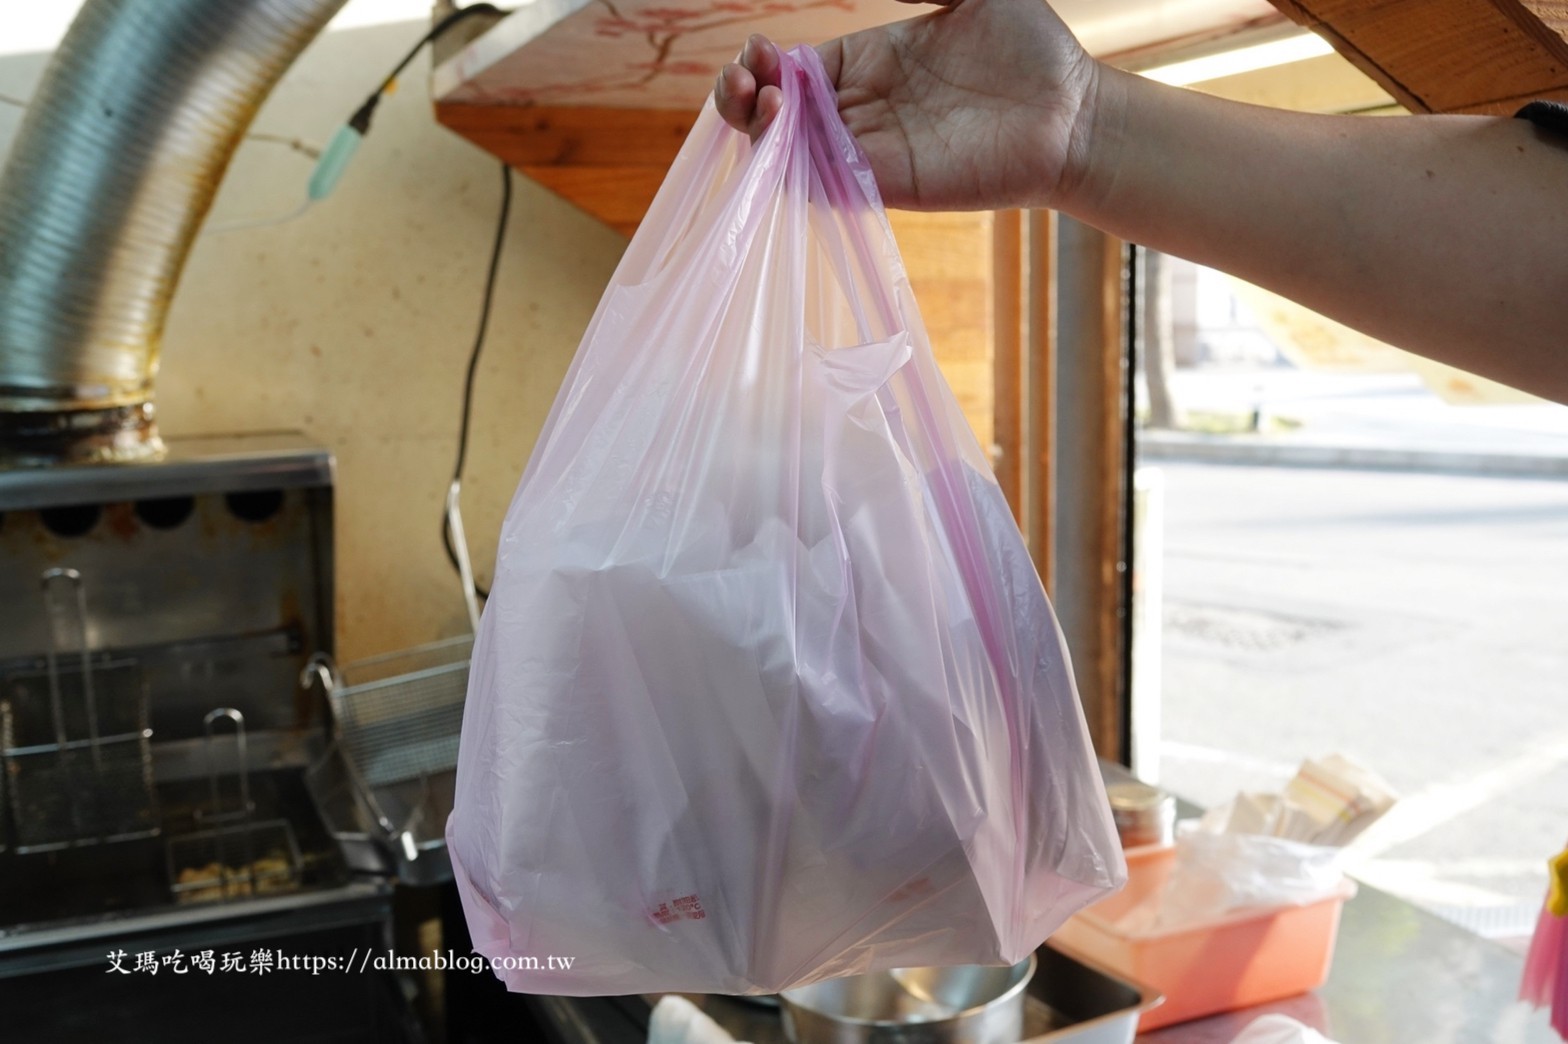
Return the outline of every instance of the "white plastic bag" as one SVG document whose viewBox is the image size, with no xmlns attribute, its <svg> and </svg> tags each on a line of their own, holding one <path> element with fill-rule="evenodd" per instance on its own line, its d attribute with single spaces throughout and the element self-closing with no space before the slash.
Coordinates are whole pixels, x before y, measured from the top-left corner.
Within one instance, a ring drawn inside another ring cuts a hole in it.
<svg viewBox="0 0 1568 1044">
<path fill-rule="evenodd" d="M 475 647 L 448 844 L 473 940 L 513 990 L 575 995 L 668 991 L 756 993 L 895 966 L 1017 962 L 1076 910 L 1120 884 L 1125 872 L 1058 628 L 989 465 L 937 370 L 866 160 L 842 124 L 815 51 L 798 48 L 785 57 L 784 110 L 755 146 L 705 109 L 599 305 L 504 522 L 495 581 Z"/>
<path fill-rule="evenodd" d="M 658 1000 L 649 1017 L 647 1044 L 737 1044 L 731 1034 L 685 997 L 667 993 Z"/>
<path fill-rule="evenodd" d="M 1229 832 L 1226 828 L 1232 817 L 1230 805 L 1211 811 L 1197 822 L 1184 823 L 1178 837 L 1175 863 L 1163 891 L 1147 909 L 1155 912 L 1154 927 L 1163 930 L 1212 921 L 1235 911 L 1307 905 L 1345 891 L 1344 849 L 1258 834 Z"/>
<path fill-rule="evenodd" d="M 1335 1044 L 1316 1030 L 1282 1014 L 1269 1014 L 1253 1020 L 1230 1044 Z"/>
</svg>

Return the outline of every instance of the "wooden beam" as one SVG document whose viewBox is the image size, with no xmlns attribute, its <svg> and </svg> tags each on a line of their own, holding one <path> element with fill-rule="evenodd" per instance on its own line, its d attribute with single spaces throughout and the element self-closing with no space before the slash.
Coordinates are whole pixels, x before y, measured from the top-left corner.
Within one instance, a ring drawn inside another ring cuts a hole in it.
<svg viewBox="0 0 1568 1044">
<path fill-rule="evenodd" d="M 1283 13 L 1326 38 L 1337 50 L 1408 108 L 1418 112 L 1496 111 L 1515 101 L 1547 96 L 1568 88 L 1568 4 L 1560 0 L 1272 0 Z"/>
<path fill-rule="evenodd" d="M 995 214 L 992 238 L 992 310 L 993 314 L 992 365 L 993 432 L 992 460 L 996 478 L 1021 528 L 1025 526 L 1022 494 L 1024 466 L 1024 342 L 1027 322 L 1024 267 L 1023 213 L 1015 210 Z"/>
<path fill-rule="evenodd" d="M 1057 267 L 1056 263 L 1058 216 L 1055 211 L 1030 211 L 1028 223 L 1027 262 L 1027 338 L 1025 342 L 1023 426 L 1025 467 L 1021 488 L 1026 542 L 1045 590 L 1055 596 L 1054 524 L 1056 517 L 1056 465 Z"/>
<path fill-rule="evenodd" d="M 1272 0 L 1275 6 L 1290 19 L 1315 33 L 1331 44 L 1336 51 L 1373 80 L 1393 97 L 1396 102 L 1413 112 L 1429 112 L 1419 97 L 1385 71 L 1372 56 L 1367 55 L 1339 33 L 1335 27 L 1324 22 L 1307 6 L 1312 0 Z"/>
<path fill-rule="evenodd" d="M 1123 247 L 1119 241 L 1070 218 L 1060 218 L 1057 234 L 1059 352 L 1054 390 L 1054 504 L 1051 518 L 1055 584 L 1052 594 L 1069 649 L 1091 736 L 1100 756 L 1122 761 L 1127 688 L 1124 590 L 1127 475 L 1125 471 L 1125 371 Z"/>
<path fill-rule="evenodd" d="M 1562 76 L 1568 69 L 1568 40 L 1563 36 L 1568 29 L 1568 3 L 1545 0 L 1490 0 L 1493 4 L 1516 24 L 1520 30 L 1544 51 L 1555 65 L 1557 75 Z"/>
<path fill-rule="evenodd" d="M 1127 245 L 1115 238 L 1106 235 L 1101 267 L 1101 409 L 1099 479 L 1097 494 L 1099 563 L 1098 611 L 1096 615 L 1095 682 L 1097 696 L 1089 726 L 1099 754 L 1127 765 L 1130 753 L 1126 741 L 1130 691 L 1126 621 L 1131 610 L 1124 579 L 1132 564 L 1125 555 L 1127 532 L 1133 522 L 1127 510 L 1132 477 L 1128 466 L 1127 417 L 1128 354 L 1124 276 Z"/>
<path fill-rule="evenodd" d="M 888 215 L 921 317 L 940 368 L 982 448 L 994 443 L 996 398 L 993 371 L 993 337 L 998 324 L 993 305 L 993 213 L 988 211 L 952 212 L 891 211 Z"/>
</svg>

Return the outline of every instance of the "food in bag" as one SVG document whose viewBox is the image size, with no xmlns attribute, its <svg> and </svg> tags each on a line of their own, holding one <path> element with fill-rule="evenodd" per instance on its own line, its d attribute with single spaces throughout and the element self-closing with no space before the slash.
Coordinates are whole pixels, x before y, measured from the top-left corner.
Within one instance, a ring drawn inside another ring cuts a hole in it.
<svg viewBox="0 0 1568 1044">
<path fill-rule="evenodd" d="M 835 95 L 812 48 L 784 55 L 783 111 L 754 144 L 705 107 L 599 305 L 540 437 L 503 526 L 494 581 L 474 651 L 447 842 L 474 944 L 513 990 L 573 995 L 661 992 L 771 993 L 822 979 L 901 966 L 1018 962 L 1075 911 L 1121 884 L 1125 871 L 1059 630 L 1001 491 L 933 359 L 868 163 L 837 115 Z"/>
</svg>

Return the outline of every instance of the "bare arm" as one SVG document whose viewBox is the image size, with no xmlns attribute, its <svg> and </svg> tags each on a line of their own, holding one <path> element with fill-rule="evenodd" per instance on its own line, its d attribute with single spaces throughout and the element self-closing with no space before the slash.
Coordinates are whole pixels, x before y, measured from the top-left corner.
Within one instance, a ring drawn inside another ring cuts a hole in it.
<svg viewBox="0 0 1568 1044">
<path fill-rule="evenodd" d="M 1394 345 L 1568 403 L 1568 143 L 1550 141 L 1529 123 L 1515 119 L 1456 116 L 1384 119 L 1306 115 L 1233 103 L 1101 68 L 1083 167 L 1056 202 L 1063 210 L 1112 233 L 1238 275 Z"/>
<path fill-rule="evenodd" d="M 1568 402 L 1568 144 L 1551 140 L 1523 121 L 1482 117 L 1369 118 L 1307 115 L 1238 104 L 1144 80 L 1090 60 L 1048 6 L 1038 0 L 955 0 L 932 14 L 835 40 L 820 49 L 839 90 L 840 113 L 866 150 L 889 205 L 931 210 L 1048 205 L 1119 236 L 1236 274 L 1383 340 L 1562 402 Z M 777 59 L 767 42 L 755 37 L 741 63 L 724 69 L 715 95 L 729 122 L 756 133 L 777 110 Z"/>
</svg>

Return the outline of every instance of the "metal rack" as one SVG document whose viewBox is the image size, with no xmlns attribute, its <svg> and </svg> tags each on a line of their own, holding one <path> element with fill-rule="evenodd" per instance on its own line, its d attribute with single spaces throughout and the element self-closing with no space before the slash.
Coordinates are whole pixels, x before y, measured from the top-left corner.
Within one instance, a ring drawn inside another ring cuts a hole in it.
<svg viewBox="0 0 1568 1044">
<path fill-rule="evenodd" d="M 216 708 L 204 717 L 212 808 L 196 811 L 197 820 L 213 826 L 168 840 L 167 855 L 170 889 L 178 902 L 233 899 L 291 890 L 299 883 L 302 858 L 291 824 L 285 819 L 256 820 L 250 793 L 248 760 L 244 716 L 234 708 Z M 225 718 L 233 722 L 236 750 L 238 803 L 226 811 L 220 792 L 219 760 L 213 753 L 215 722 Z"/>
<path fill-rule="evenodd" d="M 51 639 L 43 670 L 12 674 L 0 692 L 0 759 L 7 777 L 4 789 L 18 855 L 157 836 L 160 826 L 152 772 L 147 689 L 137 662 L 127 659 L 101 659 L 95 662 L 90 647 L 83 581 L 77 570 L 55 568 L 42 573 L 43 598 Z M 74 668 L 64 662 L 72 652 L 78 658 Z"/>
</svg>

